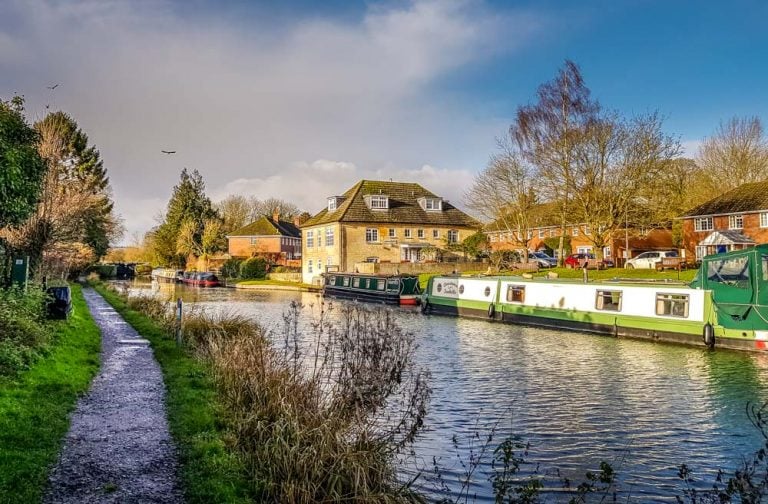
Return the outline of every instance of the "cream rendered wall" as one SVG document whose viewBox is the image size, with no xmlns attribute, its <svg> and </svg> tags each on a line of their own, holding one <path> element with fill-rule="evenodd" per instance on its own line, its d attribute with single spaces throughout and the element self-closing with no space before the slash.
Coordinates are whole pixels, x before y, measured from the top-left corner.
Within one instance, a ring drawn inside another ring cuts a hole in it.
<svg viewBox="0 0 768 504">
<path fill-rule="evenodd" d="M 310 284 L 316 279 L 318 279 L 320 274 L 325 271 L 327 265 L 340 265 L 341 244 L 340 227 L 339 223 L 330 223 L 328 224 L 302 228 L 302 274 L 303 282 Z M 326 229 L 333 229 L 334 238 L 332 246 L 326 246 Z M 309 231 L 313 231 L 314 239 L 313 247 L 307 247 L 307 236 Z M 318 262 L 322 263 L 322 271 L 318 270 Z M 312 263 L 312 272 L 309 271 L 309 266 L 310 260 Z M 322 240 L 318 240 L 318 232 L 321 239 Z"/>
</svg>

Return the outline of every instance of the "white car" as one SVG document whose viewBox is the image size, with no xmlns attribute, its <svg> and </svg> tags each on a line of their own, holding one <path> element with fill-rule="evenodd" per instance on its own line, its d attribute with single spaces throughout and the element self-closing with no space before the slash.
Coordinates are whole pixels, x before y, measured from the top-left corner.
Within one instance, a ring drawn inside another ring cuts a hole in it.
<svg viewBox="0 0 768 504">
<path fill-rule="evenodd" d="M 634 268 L 641 269 L 654 269 L 657 263 L 661 262 L 662 258 L 669 257 L 678 257 L 677 251 L 653 251 L 649 252 L 645 252 L 631 259 L 627 260 L 626 264 L 626 268 L 630 269 Z"/>
</svg>

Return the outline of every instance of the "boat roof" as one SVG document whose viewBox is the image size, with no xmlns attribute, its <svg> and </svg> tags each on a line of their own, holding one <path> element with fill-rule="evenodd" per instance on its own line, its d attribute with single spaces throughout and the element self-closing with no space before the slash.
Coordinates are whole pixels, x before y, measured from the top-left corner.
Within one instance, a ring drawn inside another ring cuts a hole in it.
<svg viewBox="0 0 768 504">
<path fill-rule="evenodd" d="M 463 279 L 468 280 L 484 280 L 529 283 L 556 284 L 566 284 L 573 285 L 584 284 L 583 280 L 578 278 L 556 278 L 538 277 L 528 278 L 517 275 L 474 275 L 470 276 L 464 275 L 437 275 L 434 277 Z M 610 279 L 590 280 L 585 285 L 603 285 L 618 286 L 622 285 L 656 287 L 660 286 L 679 287 L 685 287 L 690 284 L 684 281 L 667 279 L 640 279 L 615 277 Z"/>
</svg>

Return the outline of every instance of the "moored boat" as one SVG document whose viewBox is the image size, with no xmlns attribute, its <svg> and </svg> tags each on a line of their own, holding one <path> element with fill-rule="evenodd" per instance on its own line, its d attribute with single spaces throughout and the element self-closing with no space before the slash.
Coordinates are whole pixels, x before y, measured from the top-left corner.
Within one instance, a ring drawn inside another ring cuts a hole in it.
<svg viewBox="0 0 768 504">
<path fill-rule="evenodd" d="M 323 295 L 339 298 L 369 302 L 375 302 L 394 305 L 416 305 L 420 300 L 420 293 L 418 277 L 411 275 L 381 275 L 336 272 L 324 274 Z"/>
<path fill-rule="evenodd" d="M 170 268 L 154 268 L 151 273 L 151 279 L 158 282 L 174 283 L 182 281 L 184 271 L 182 270 Z"/>
<path fill-rule="evenodd" d="M 689 284 L 678 282 L 616 280 L 587 282 L 538 278 L 534 279 L 508 276 L 478 277 L 438 276 L 431 278 L 422 299 L 422 310 L 426 312 L 483 318 L 488 320 L 565 329 L 572 329 L 616 336 L 747 350 L 768 350 L 768 244 L 704 258 L 696 278 Z"/>
<path fill-rule="evenodd" d="M 216 287 L 222 285 L 220 281 L 216 275 L 210 272 L 185 272 L 183 276 L 182 282 L 188 285 L 203 287 Z"/>
</svg>

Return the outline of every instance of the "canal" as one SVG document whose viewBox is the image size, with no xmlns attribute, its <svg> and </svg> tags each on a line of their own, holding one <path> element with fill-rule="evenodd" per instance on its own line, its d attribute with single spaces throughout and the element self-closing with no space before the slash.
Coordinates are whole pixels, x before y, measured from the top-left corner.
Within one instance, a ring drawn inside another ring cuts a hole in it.
<svg viewBox="0 0 768 504">
<path fill-rule="evenodd" d="M 419 477 L 419 488 L 432 495 L 455 497 L 463 491 L 461 483 L 472 458 L 482 450 L 489 433 L 495 434 L 490 451 L 506 436 L 516 435 L 529 449 L 520 473 L 545 475 L 552 489 L 565 477 L 575 485 L 584 480 L 585 471 L 595 471 L 604 460 L 618 472 L 621 501 L 629 497 L 636 502 L 673 502 L 682 491 L 676 468 L 685 462 L 693 471 L 700 488 L 711 487 L 718 469 L 731 469 L 761 446 L 761 435 L 746 418 L 746 404 L 768 400 L 768 355 L 678 346 L 437 316 L 423 316 L 416 311 L 398 310 L 400 324 L 417 335 L 419 362 L 431 371 L 433 392 L 426 427 L 415 446 L 415 455 L 403 459 L 402 475 L 431 474 L 437 461 L 445 486 L 428 477 Z M 250 316 L 279 332 L 283 312 L 291 300 L 314 306 L 321 300 L 317 294 L 279 291 L 239 291 L 232 289 L 197 289 L 178 286 L 135 283 L 131 292 L 152 292 L 167 299 L 179 297 L 209 309 L 236 312 Z M 467 489 L 470 501 L 493 501 L 493 488 L 488 478 L 490 453 L 478 465 Z M 559 500 L 553 492 L 548 500 Z"/>
</svg>

